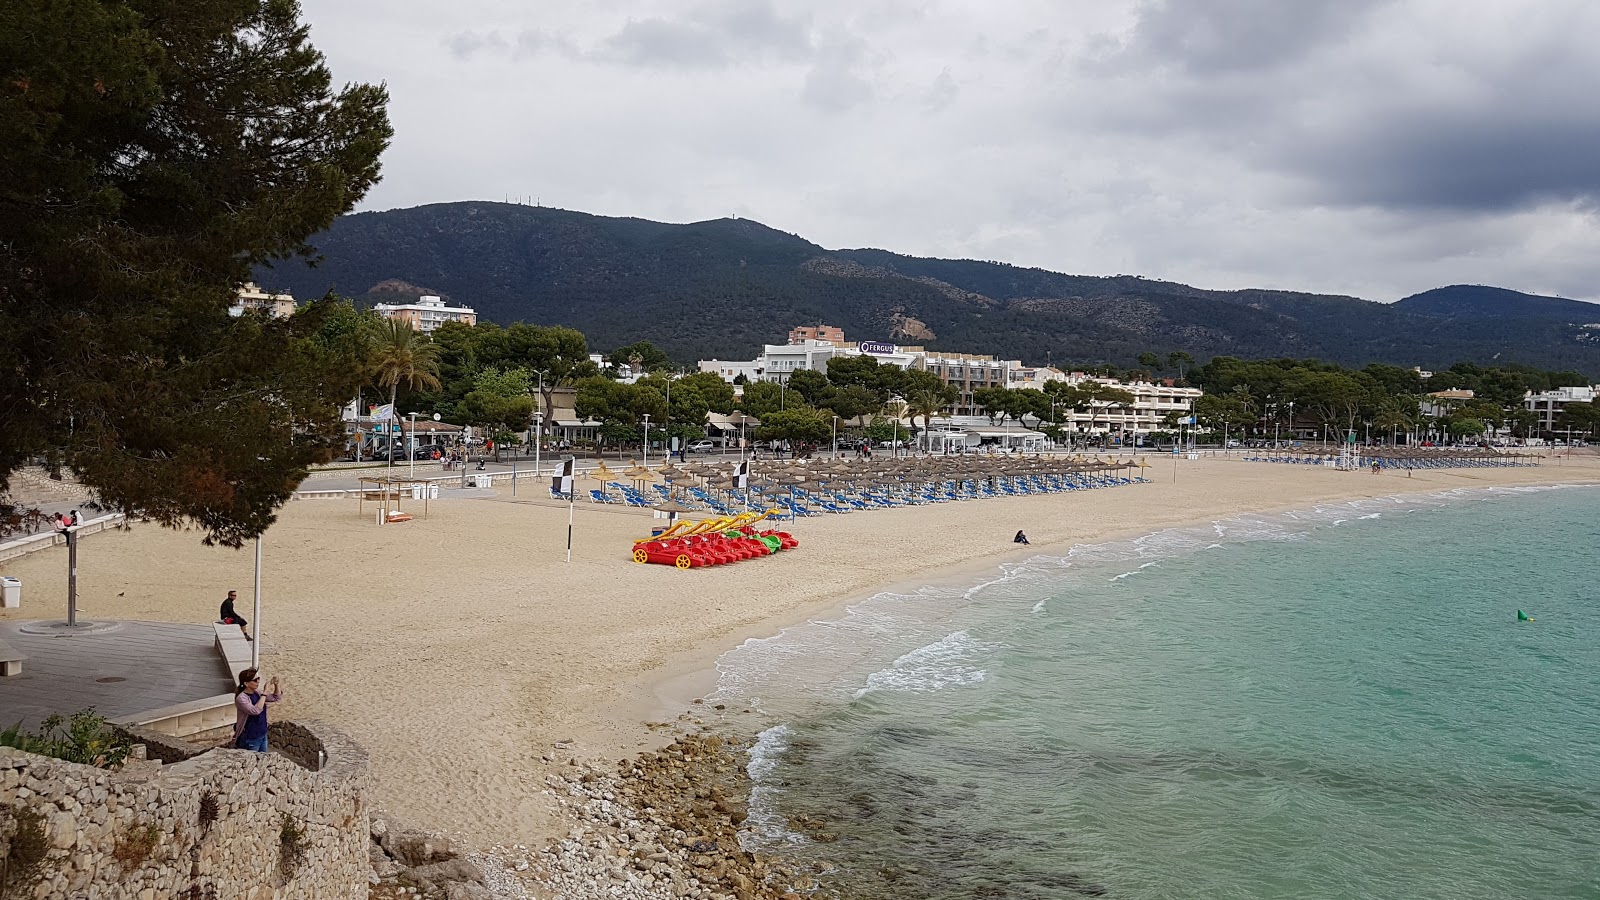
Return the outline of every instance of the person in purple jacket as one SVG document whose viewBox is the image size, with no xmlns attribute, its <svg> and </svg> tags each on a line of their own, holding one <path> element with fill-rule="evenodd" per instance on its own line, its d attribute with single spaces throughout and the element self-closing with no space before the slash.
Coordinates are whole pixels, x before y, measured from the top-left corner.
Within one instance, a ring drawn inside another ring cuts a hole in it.
<svg viewBox="0 0 1600 900">
<path fill-rule="evenodd" d="M 282 696 L 276 676 L 269 682 L 267 693 L 261 693 L 258 669 L 248 668 L 241 671 L 235 697 L 236 713 L 236 722 L 234 730 L 234 747 L 264 753 L 268 751 L 268 738 L 267 705 L 281 700 Z"/>
</svg>

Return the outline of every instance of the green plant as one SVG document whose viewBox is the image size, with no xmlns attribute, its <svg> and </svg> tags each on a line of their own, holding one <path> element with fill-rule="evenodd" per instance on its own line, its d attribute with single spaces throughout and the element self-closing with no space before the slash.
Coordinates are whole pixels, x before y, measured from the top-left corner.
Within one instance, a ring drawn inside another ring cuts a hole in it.
<svg viewBox="0 0 1600 900">
<path fill-rule="evenodd" d="M 220 817 L 220 809 L 217 794 L 212 791 L 206 791 L 201 796 L 199 804 L 198 820 L 203 833 L 208 832 L 210 828 Z"/>
<path fill-rule="evenodd" d="M 304 860 L 307 850 L 306 831 L 288 814 L 284 814 L 280 828 L 279 862 L 282 879 L 285 884 L 293 878 Z"/>
<path fill-rule="evenodd" d="M 116 838 L 112 855 L 125 870 L 135 870 L 148 861 L 160 843 L 160 830 L 153 824 L 131 826 Z"/>
<path fill-rule="evenodd" d="M 49 847 L 42 814 L 30 808 L 19 807 L 9 810 L 9 817 L 14 824 L 3 854 L 0 854 L 0 900 L 27 897 L 47 873 Z"/>
<path fill-rule="evenodd" d="M 27 752 L 102 768 L 117 768 L 125 761 L 132 743 L 111 730 L 104 719 L 90 708 L 76 712 L 64 719 L 58 713 L 41 721 L 39 732 L 27 732 L 19 723 L 0 732 L 0 746 L 10 746 Z"/>
</svg>

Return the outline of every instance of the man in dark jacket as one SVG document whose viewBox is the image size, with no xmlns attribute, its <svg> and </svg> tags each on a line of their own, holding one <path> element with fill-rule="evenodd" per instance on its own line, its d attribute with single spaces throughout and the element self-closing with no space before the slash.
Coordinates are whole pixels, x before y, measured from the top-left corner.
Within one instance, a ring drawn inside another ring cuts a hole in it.
<svg viewBox="0 0 1600 900">
<path fill-rule="evenodd" d="M 230 590 L 220 608 L 220 620 L 226 624 L 238 624 L 247 640 L 254 640 L 247 629 L 248 622 L 235 611 L 236 591 Z"/>
</svg>

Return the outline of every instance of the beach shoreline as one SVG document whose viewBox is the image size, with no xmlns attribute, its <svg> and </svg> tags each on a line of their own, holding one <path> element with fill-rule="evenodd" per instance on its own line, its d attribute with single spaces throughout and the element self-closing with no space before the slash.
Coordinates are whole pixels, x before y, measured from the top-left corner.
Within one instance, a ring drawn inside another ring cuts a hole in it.
<svg viewBox="0 0 1600 900">
<path fill-rule="evenodd" d="M 1492 489 L 1499 487 L 1551 487 L 1600 483 L 1600 460 L 1596 461 L 1592 474 L 1568 478 L 1488 484 L 1435 485 L 1375 493 L 1362 492 L 1251 508 L 1236 508 L 1219 515 L 1177 519 L 1097 534 L 1084 539 L 1060 540 L 1044 544 L 1030 539 L 1030 545 L 999 549 L 908 578 L 818 600 L 816 605 L 727 634 L 725 642 L 687 649 L 665 667 L 668 673 L 640 681 L 639 689 L 650 694 L 653 700 L 638 707 L 641 721 L 670 719 L 687 711 L 694 712 L 695 703 L 715 696 L 721 671 L 718 665 L 729 653 L 752 641 L 778 639 L 785 631 L 817 622 L 834 621 L 848 614 L 852 608 L 881 595 L 909 593 L 925 587 L 972 587 L 1000 574 L 1001 567 L 1039 557 L 1061 557 L 1082 546 L 1127 542 L 1168 530 L 1198 527 L 1245 515 L 1274 516 L 1323 504 L 1375 500 L 1412 495 L 1434 495 L 1457 490 Z M 1415 479 L 1395 479 L 1405 484 Z"/>
<path fill-rule="evenodd" d="M 653 520 L 611 508 L 581 508 L 572 564 L 563 561 L 567 510 L 558 504 L 509 498 L 442 500 L 411 524 L 379 527 L 347 500 L 298 501 L 287 506 L 265 539 L 265 663 L 286 679 L 286 715 L 330 720 L 351 732 L 372 754 L 375 800 L 401 818 L 456 834 L 478 846 L 541 842 L 564 834 L 568 821 L 540 785 L 568 755 L 611 763 L 670 743 L 675 729 L 717 724 L 720 713 L 702 702 L 715 689 L 717 659 L 747 640 L 770 638 L 788 627 L 836 615 L 878 593 L 955 580 L 970 583 L 1008 562 L 1230 517 L 1400 494 L 1502 486 L 1600 482 L 1600 458 L 1576 457 L 1556 467 L 1419 471 L 1414 477 L 1218 459 L 1181 462 L 1175 485 L 1166 466 L 1150 469 L 1152 483 L 1090 491 L 905 508 L 801 520 L 791 527 L 801 547 L 773 558 L 690 572 L 630 562 L 625 549 Z M 79 590 L 86 614 L 159 621 L 210 622 L 223 591 L 233 586 L 249 601 L 250 553 L 200 546 L 198 534 L 142 526 L 89 539 L 80 550 Z M 3 618 L 55 618 L 65 614 L 64 553 L 55 549 L 8 562 L 0 571 L 26 580 L 28 602 Z M 1032 547 L 1010 544 L 1018 526 L 1029 532 Z"/>
</svg>

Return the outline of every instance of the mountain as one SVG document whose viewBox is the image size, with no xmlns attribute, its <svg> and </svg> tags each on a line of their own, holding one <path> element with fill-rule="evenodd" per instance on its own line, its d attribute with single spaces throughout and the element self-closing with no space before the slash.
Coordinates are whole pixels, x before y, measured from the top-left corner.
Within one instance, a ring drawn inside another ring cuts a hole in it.
<svg viewBox="0 0 1600 900">
<path fill-rule="evenodd" d="M 1600 305 L 1562 298 L 1528 294 L 1502 288 L 1478 285 L 1451 285 L 1413 295 L 1396 302 L 1393 307 L 1408 313 L 1446 318 L 1481 319 L 1534 319 L 1564 323 L 1600 323 Z"/>
<path fill-rule="evenodd" d="M 1185 350 L 1196 357 L 1315 357 L 1352 365 L 1376 361 L 1439 367 L 1458 360 L 1515 362 L 1600 375 L 1600 332 L 1579 327 L 1586 319 L 1517 311 L 1517 302 L 1484 305 L 1511 311 L 1502 317 L 1462 314 L 1459 304 L 1421 294 L 1391 306 L 1350 297 L 1263 290 L 1213 291 L 1132 276 L 1076 276 L 992 262 L 915 258 L 880 250 L 832 250 L 750 220 L 722 219 L 679 225 L 503 203 L 461 202 L 344 216 L 311 241 L 325 259 L 315 268 L 291 262 L 257 272 L 259 283 L 303 298 L 332 290 L 368 303 L 406 301 L 429 292 L 475 308 L 483 321 L 571 325 L 585 332 L 594 348 L 607 349 L 646 338 L 678 359 L 750 359 L 764 342 L 781 342 L 794 325 L 822 322 L 842 326 L 853 339 L 891 341 L 1040 362 L 1131 364 L 1140 352 Z M 1527 298 L 1586 308 L 1591 305 L 1552 298 Z"/>
</svg>

